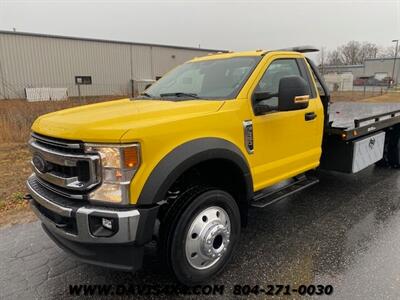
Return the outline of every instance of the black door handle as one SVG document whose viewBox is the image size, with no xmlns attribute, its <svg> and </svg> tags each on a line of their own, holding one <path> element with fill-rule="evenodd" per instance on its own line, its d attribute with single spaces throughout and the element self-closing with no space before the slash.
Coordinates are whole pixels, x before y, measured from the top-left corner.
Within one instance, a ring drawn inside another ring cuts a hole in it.
<svg viewBox="0 0 400 300">
<path fill-rule="evenodd" d="M 307 112 L 309 113 L 305 113 L 305 121 L 310 121 L 316 118 L 317 116 L 318 115 L 314 112 Z"/>
</svg>

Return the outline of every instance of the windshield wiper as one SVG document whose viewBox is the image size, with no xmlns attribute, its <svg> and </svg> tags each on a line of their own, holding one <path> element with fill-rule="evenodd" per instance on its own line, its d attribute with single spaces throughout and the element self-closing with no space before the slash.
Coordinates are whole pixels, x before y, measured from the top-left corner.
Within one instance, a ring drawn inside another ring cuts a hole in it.
<svg viewBox="0 0 400 300">
<path fill-rule="evenodd" d="M 145 92 L 144 92 L 142 93 L 141 93 L 137 96 L 132 99 L 154 99 L 154 96 L 149 94 Z"/>
<path fill-rule="evenodd" d="M 153 96 L 145 92 L 144 92 L 139 95 L 142 96 L 149 98 L 153 98 Z"/>
<path fill-rule="evenodd" d="M 179 97 L 190 97 L 195 99 L 199 99 L 199 98 L 196 93 L 192 93 L 178 92 L 175 92 L 171 93 L 164 93 L 160 94 L 160 97 L 168 97 L 172 96 Z"/>
</svg>

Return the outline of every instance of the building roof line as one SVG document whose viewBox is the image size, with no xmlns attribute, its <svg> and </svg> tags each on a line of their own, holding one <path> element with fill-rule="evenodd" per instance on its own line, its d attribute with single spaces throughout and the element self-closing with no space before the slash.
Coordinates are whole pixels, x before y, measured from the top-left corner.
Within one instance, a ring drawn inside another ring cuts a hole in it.
<svg viewBox="0 0 400 300">
<path fill-rule="evenodd" d="M 334 68 L 364 68 L 364 65 L 324 65 L 324 68 L 331 68 L 329 67 Z"/>
<path fill-rule="evenodd" d="M 394 60 L 395 58 L 393 57 L 388 57 L 386 58 L 369 58 L 365 59 L 365 61 L 369 61 L 382 60 Z M 397 58 L 396 56 L 396 60 L 400 60 L 400 56 L 398 56 Z"/>
<path fill-rule="evenodd" d="M 170 48 L 190 50 L 204 51 L 213 52 L 228 52 L 228 50 L 213 49 L 203 48 L 190 47 L 186 46 L 168 45 L 153 43 L 132 42 L 106 39 L 94 38 L 79 37 L 47 34 L 40 33 L 24 32 L 14 31 L 0 30 L 0 34 L 17 35 L 23 36 L 40 37 L 48 38 L 63 39 L 75 40 L 84 41 L 94 42 L 113 43 L 117 44 L 136 45 L 142 46 L 159 47 Z"/>
</svg>

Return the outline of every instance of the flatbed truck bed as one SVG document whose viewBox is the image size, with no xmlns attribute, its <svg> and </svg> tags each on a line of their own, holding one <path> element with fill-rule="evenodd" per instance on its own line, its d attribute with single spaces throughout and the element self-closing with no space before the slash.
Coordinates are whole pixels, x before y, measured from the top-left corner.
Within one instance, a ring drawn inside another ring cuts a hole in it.
<svg viewBox="0 0 400 300">
<path fill-rule="evenodd" d="M 377 103 L 355 102 L 338 102 L 330 104 L 328 116 L 329 119 L 324 130 L 324 139 L 322 147 L 321 168 L 331 170 L 349 173 L 355 173 L 377 162 L 386 163 L 392 166 L 397 166 L 400 161 L 399 157 L 390 153 L 393 149 L 398 147 L 396 142 L 399 138 L 400 110 L 400 103 Z"/>
<path fill-rule="evenodd" d="M 329 120 L 328 125 L 324 132 L 328 135 L 339 135 L 344 140 L 350 140 L 361 137 L 394 125 L 400 123 L 400 96 L 399 98 L 399 103 L 377 103 L 355 102 L 335 102 L 330 105 L 329 114 Z"/>
</svg>

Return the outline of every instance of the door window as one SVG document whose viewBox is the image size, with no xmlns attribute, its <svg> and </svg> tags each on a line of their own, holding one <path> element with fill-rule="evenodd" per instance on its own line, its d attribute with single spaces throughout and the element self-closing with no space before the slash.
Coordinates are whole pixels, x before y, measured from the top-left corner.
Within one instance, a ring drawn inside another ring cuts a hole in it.
<svg viewBox="0 0 400 300">
<path fill-rule="evenodd" d="M 265 92 L 271 94 L 277 94 L 279 90 L 279 83 L 281 78 L 294 75 L 301 76 L 300 70 L 298 65 L 295 59 L 277 59 L 271 63 L 267 69 L 256 87 L 255 92 Z M 278 108 L 278 96 L 274 96 L 268 99 L 260 101 L 260 103 L 270 106 L 272 111 Z"/>
</svg>

